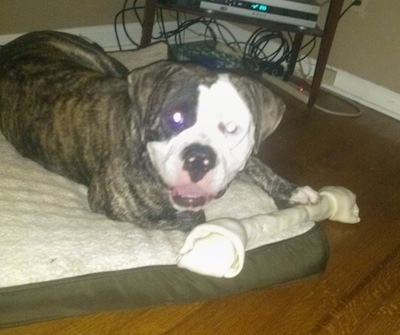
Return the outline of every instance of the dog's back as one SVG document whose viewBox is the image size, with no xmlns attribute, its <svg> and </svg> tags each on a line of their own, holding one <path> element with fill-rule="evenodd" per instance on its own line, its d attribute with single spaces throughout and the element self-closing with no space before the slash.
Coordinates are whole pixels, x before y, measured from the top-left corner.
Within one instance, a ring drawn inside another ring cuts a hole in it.
<svg viewBox="0 0 400 335">
<path fill-rule="evenodd" d="M 88 148 L 90 134 L 81 130 L 88 124 L 103 126 L 106 112 L 115 102 L 114 95 L 119 99 L 125 99 L 127 69 L 117 61 L 110 57 L 97 45 L 75 36 L 61 32 L 44 31 L 27 34 L 11 42 L 0 49 L 0 129 L 5 137 L 12 143 L 21 154 L 36 161 L 54 171 L 78 181 L 86 183 L 90 180 L 90 169 L 85 162 L 77 163 L 84 150 L 90 152 L 94 148 Z"/>
<path fill-rule="evenodd" d="M 0 78 L 13 70 L 14 72 L 24 66 L 24 71 L 35 71 L 38 65 L 51 64 L 55 67 L 62 65 L 63 67 L 67 63 L 71 66 L 77 66 L 113 76 L 122 77 L 127 75 L 128 71 L 124 66 L 112 58 L 107 56 L 101 47 L 96 44 L 70 34 L 52 31 L 40 31 L 26 34 L 9 43 L 0 49 Z"/>
</svg>

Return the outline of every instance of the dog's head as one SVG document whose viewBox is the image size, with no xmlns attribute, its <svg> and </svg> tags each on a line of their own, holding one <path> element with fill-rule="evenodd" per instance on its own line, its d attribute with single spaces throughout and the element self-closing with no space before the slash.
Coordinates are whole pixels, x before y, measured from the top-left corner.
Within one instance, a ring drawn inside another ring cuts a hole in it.
<svg viewBox="0 0 400 335">
<path fill-rule="evenodd" d="M 257 149 L 259 145 L 276 127 L 281 119 L 284 109 L 283 102 L 258 81 L 237 75 L 225 73 L 217 73 L 196 65 L 167 62 L 161 62 L 133 71 L 129 77 L 131 98 L 135 101 L 143 122 L 142 139 L 146 146 L 150 159 L 163 183 L 168 189 L 173 206 L 179 210 L 198 210 L 211 200 L 220 196 L 239 171 L 243 169 L 249 156 Z"/>
</svg>

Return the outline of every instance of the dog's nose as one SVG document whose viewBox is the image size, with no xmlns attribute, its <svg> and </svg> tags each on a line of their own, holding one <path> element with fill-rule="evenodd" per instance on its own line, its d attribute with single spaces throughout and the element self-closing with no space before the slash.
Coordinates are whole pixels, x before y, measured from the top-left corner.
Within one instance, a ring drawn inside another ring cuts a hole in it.
<svg viewBox="0 0 400 335">
<path fill-rule="evenodd" d="M 203 178 L 207 172 L 215 167 L 216 163 L 216 155 L 211 147 L 199 144 L 191 144 L 183 150 L 182 157 L 184 163 L 183 168 L 188 171 L 190 177 L 193 182 L 197 182 Z"/>
</svg>

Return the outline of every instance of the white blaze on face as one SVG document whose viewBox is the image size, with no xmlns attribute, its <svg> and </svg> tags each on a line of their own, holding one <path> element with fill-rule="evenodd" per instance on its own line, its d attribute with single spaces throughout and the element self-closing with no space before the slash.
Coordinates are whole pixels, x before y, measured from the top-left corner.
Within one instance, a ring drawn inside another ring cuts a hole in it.
<svg viewBox="0 0 400 335">
<path fill-rule="evenodd" d="M 235 176 L 244 166 L 253 149 L 254 143 L 254 126 L 251 114 L 246 104 L 230 81 L 227 75 L 220 75 L 219 79 L 210 87 L 199 86 L 199 94 L 197 110 L 197 118 L 195 124 L 167 141 L 151 142 L 146 145 L 153 164 L 166 185 L 170 188 L 172 193 L 178 193 L 181 197 L 204 198 L 206 203 L 217 195 L 220 191 L 224 189 Z M 182 153 L 185 148 L 192 144 L 199 144 L 211 147 L 216 155 L 216 166 L 212 169 L 197 183 L 192 182 L 188 173 L 183 167 Z M 179 205 L 175 207 L 182 209 Z"/>
</svg>

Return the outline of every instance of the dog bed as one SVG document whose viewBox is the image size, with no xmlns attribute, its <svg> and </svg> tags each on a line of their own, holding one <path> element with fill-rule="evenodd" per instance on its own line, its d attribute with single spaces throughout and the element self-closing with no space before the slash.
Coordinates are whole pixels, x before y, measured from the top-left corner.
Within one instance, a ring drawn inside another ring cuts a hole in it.
<svg viewBox="0 0 400 335">
<path fill-rule="evenodd" d="M 116 222 L 91 212 L 86 199 L 87 188 L 47 171 L 35 163 L 20 156 L 6 140 L 0 135 L 0 274 L 0 326 L 4 327 L 64 317 L 104 311 L 154 306 L 169 303 L 189 302 L 220 297 L 314 276 L 323 271 L 329 255 L 326 239 L 318 227 L 312 221 L 278 231 L 265 239 L 246 252 L 240 271 L 230 278 L 204 275 L 177 266 L 181 248 L 187 238 L 187 233 L 172 231 L 147 231 L 125 222 Z M 248 185 L 236 183 L 222 199 L 206 212 L 208 221 L 223 216 L 240 219 L 255 213 L 267 213 L 275 210 L 273 202 L 260 195 Z M 166 58 L 167 50 L 166 45 L 160 44 L 138 51 L 114 55 L 131 69 L 158 59 Z M 143 63 L 133 62 L 135 58 Z"/>
</svg>

